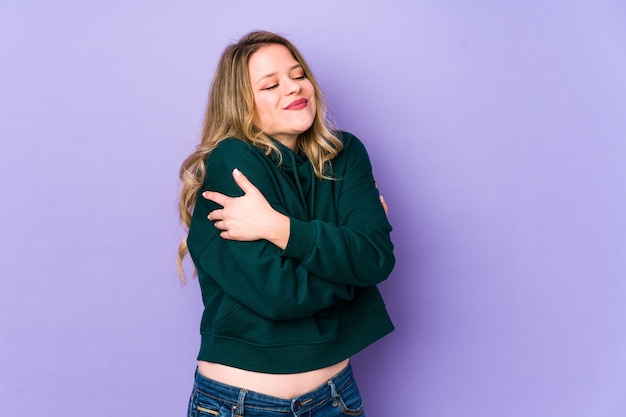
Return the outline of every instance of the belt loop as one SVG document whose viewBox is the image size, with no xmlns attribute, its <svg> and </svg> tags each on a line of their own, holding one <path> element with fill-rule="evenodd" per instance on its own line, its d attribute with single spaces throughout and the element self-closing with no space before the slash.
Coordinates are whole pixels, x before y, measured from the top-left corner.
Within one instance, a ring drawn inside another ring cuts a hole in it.
<svg viewBox="0 0 626 417">
<path fill-rule="evenodd" d="M 331 393 L 331 398 L 335 399 L 338 397 L 335 385 L 333 381 L 334 380 L 329 380 L 328 383 L 329 387 L 330 385 Z"/>
<path fill-rule="evenodd" d="M 243 389 L 241 389 L 239 393 L 238 401 L 237 405 L 233 406 L 233 408 L 232 413 L 233 417 L 243 417 L 244 415 L 244 403 L 245 397 L 247 393 L 247 390 Z"/>
</svg>

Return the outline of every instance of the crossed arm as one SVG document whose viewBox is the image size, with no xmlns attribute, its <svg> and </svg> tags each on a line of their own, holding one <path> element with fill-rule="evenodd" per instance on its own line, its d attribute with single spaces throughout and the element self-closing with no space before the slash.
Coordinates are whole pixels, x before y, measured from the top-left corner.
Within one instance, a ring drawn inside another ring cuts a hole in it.
<svg viewBox="0 0 626 417">
<path fill-rule="evenodd" d="M 205 198 L 218 204 L 223 208 L 211 211 L 208 216 L 209 220 L 213 222 L 216 228 L 221 230 L 220 235 L 223 239 L 242 241 L 266 240 L 283 250 L 286 248 L 290 234 L 290 221 L 288 217 L 272 208 L 263 195 L 238 169 L 234 169 L 232 174 L 235 181 L 245 194 L 240 197 L 230 197 L 218 192 L 206 191 L 201 195 Z M 388 207 L 382 195 L 380 200 L 386 213 L 388 213 Z"/>
</svg>

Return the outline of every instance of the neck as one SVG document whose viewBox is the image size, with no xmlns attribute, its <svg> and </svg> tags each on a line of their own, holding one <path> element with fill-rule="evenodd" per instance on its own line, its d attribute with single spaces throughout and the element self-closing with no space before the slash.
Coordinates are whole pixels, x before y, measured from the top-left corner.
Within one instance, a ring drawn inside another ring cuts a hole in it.
<svg viewBox="0 0 626 417">
<path fill-rule="evenodd" d="M 298 137 L 297 135 L 293 136 L 289 135 L 290 136 L 281 135 L 279 136 L 275 136 L 274 139 L 280 143 L 294 152 L 297 152 L 298 146 Z"/>
</svg>

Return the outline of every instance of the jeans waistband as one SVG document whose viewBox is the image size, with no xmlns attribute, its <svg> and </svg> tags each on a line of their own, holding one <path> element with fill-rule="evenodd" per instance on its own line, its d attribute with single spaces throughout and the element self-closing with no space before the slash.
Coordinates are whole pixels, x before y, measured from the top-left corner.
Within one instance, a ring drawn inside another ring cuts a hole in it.
<svg viewBox="0 0 626 417">
<path fill-rule="evenodd" d="M 344 369 L 328 381 L 317 388 L 309 392 L 296 397 L 290 400 L 275 397 L 224 384 L 201 375 L 196 369 L 195 382 L 195 389 L 207 396 L 222 401 L 230 403 L 238 409 L 237 414 L 244 415 L 244 408 L 259 408 L 269 411 L 294 413 L 296 415 L 301 415 L 319 406 L 336 397 L 338 391 L 353 381 L 352 365 L 348 364 Z"/>
</svg>

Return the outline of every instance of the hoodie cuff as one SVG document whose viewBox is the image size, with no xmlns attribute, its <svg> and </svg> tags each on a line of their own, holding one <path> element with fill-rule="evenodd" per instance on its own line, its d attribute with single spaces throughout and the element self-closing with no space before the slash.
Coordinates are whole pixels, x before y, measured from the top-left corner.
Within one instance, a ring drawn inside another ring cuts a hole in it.
<svg viewBox="0 0 626 417">
<path fill-rule="evenodd" d="M 287 245 L 280 255 L 286 257 L 292 257 L 304 261 L 309 257 L 313 250 L 315 245 L 316 228 L 312 223 L 303 221 L 290 217 L 290 235 Z"/>
</svg>

